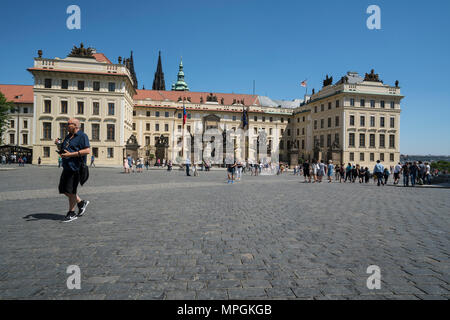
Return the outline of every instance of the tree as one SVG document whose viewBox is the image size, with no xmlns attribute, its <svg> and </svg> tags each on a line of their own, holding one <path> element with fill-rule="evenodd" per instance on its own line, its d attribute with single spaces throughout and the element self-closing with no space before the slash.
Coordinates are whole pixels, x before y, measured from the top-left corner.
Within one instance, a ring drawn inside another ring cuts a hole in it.
<svg viewBox="0 0 450 320">
<path fill-rule="evenodd" d="M 7 100 L 5 96 L 0 92 L 0 144 L 2 144 L 3 143 L 2 138 L 8 124 L 8 120 L 10 116 L 10 112 L 14 109 L 14 106 L 12 102 L 8 101 Z"/>
</svg>

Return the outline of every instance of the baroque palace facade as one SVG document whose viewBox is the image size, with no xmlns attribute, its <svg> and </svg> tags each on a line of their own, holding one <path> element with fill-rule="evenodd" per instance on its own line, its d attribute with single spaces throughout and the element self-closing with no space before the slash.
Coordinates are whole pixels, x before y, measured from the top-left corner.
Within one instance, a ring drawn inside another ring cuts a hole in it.
<svg viewBox="0 0 450 320">
<path fill-rule="evenodd" d="M 362 77 L 354 72 L 349 72 L 333 85 L 333 78 L 326 78 L 320 91 L 305 96 L 305 100 L 284 101 L 256 95 L 223 93 L 191 92 L 185 80 L 182 62 L 179 67 L 178 79 L 170 91 L 165 90 L 165 84 L 161 61 L 159 57 L 152 90 L 138 89 L 138 83 L 134 67 L 133 54 L 127 59 L 118 58 L 118 63 L 113 63 L 103 54 L 80 44 L 64 59 L 57 58 L 51 59 L 43 58 L 41 49 L 31 68 L 27 69 L 33 76 L 35 85 L 0 85 L 0 91 L 20 109 L 10 117 L 10 125 L 2 138 L 6 144 L 32 148 L 33 163 L 37 163 L 40 157 L 43 164 L 56 164 L 58 156 L 54 140 L 65 136 L 67 121 L 71 118 L 79 119 L 83 130 L 90 138 L 92 151 L 97 164 L 111 166 L 122 165 L 124 156 L 128 154 L 153 159 L 182 161 L 188 153 L 180 146 L 184 142 L 187 150 L 194 151 L 194 139 L 183 139 L 183 107 L 187 110 L 184 136 L 204 133 L 206 129 L 215 128 L 243 151 L 237 158 L 241 160 L 261 161 L 261 151 L 267 149 L 267 160 L 276 162 L 280 160 L 295 165 L 301 159 L 332 159 L 336 163 L 357 163 L 364 166 L 372 166 L 377 159 L 389 166 L 400 161 L 399 143 L 400 127 L 400 102 L 403 97 L 397 82 L 394 86 L 385 85 L 373 71 Z M 243 118 L 249 136 L 243 140 L 225 134 L 244 127 Z M 202 139 L 203 147 L 207 139 Z"/>
</svg>

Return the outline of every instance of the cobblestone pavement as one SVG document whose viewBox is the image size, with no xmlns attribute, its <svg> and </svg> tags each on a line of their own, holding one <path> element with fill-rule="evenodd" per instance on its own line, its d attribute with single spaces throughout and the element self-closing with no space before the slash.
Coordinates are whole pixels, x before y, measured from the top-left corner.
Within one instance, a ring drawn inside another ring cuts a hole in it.
<svg viewBox="0 0 450 320">
<path fill-rule="evenodd" d="M 120 169 L 94 168 L 87 186 L 79 188 L 82 197 L 90 200 L 86 215 L 70 223 L 60 223 L 67 210 L 67 199 L 56 192 L 60 169 L 53 167 L 27 167 L 23 169 L 0 172 L 0 299 L 302 299 L 450 299 L 449 224 L 450 190 L 350 184 L 304 184 L 302 178 L 288 174 L 281 176 L 244 176 L 243 181 L 230 185 L 226 184 L 225 171 L 200 172 L 200 177 L 186 177 L 182 171 L 153 171 L 127 175 L 120 173 Z M 70 265 L 79 265 L 81 272 L 81 289 L 68 290 L 66 269 Z M 369 265 L 378 265 L 381 270 L 381 289 L 369 290 L 366 285 Z"/>
</svg>

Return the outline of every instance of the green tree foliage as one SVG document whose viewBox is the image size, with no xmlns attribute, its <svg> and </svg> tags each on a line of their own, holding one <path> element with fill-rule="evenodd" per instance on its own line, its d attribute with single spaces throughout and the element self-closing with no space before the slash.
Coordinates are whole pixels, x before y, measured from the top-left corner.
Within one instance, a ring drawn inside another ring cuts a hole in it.
<svg viewBox="0 0 450 320">
<path fill-rule="evenodd" d="M 13 103 L 9 101 L 8 102 L 6 98 L 0 91 L 0 137 L 2 137 L 4 132 L 9 124 L 8 121 L 10 114 L 10 112 L 14 107 Z M 4 143 L 0 140 L 0 144 Z"/>
<path fill-rule="evenodd" d="M 442 161 L 439 161 L 431 163 L 431 168 L 433 169 L 437 169 L 442 172 L 443 171 L 445 170 L 450 171 L 450 162 L 440 160 Z"/>
</svg>

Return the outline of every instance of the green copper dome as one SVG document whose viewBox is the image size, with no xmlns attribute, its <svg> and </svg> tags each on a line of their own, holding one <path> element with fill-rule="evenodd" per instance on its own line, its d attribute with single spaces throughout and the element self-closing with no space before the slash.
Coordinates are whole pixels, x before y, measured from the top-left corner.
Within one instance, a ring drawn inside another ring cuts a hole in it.
<svg viewBox="0 0 450 320">
<path fill-rule="evenodd" d="M 182 57 L 180 63 L 179 67 L 179 71 L 177 77 L 177 82 L 174 84 L 172 84 L 172 90 L 175 91 L 189 91 L 189 88 L 187 84 L 184 79 L 184 74 L 183 70 Z"/>
</svg>

